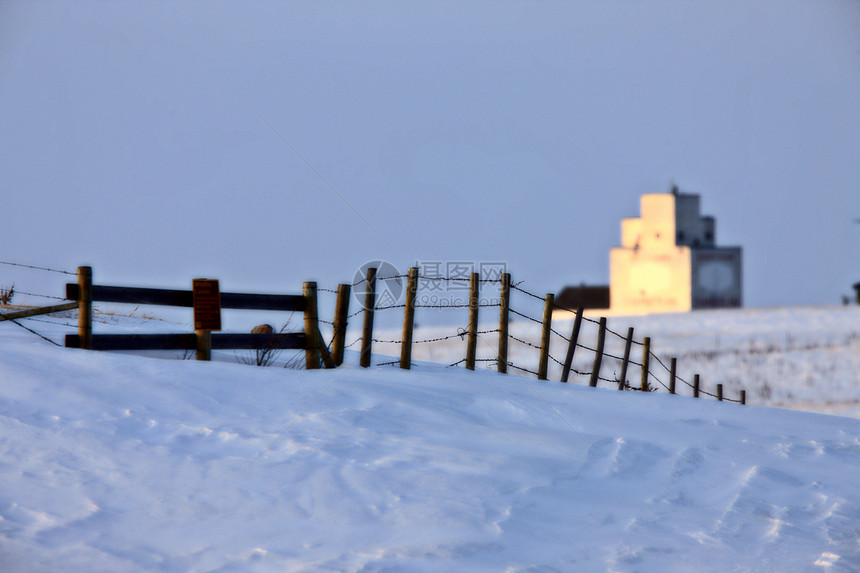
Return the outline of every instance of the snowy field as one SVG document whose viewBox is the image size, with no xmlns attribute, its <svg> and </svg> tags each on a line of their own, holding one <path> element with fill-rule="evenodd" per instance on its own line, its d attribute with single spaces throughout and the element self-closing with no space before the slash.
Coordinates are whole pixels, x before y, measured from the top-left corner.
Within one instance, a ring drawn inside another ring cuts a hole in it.
<svg viewBox="0 0 860 573">
<path fill-rule="evenodd" d="M 764 406 L 776 406 L 857 415 L 860 396 L 860 310 L 842 307 L 721 311 L 610 320 L 610 328 L 652 336 L 657 354 L 678 357 L 681 376 L 700 373 L 707 384 L 725 383 L 729 394 L 746 387 L 749 407 L 660 393 L 644 394 L 533 379 L 422 363 L 409 373 L 385 366 L 366 370 L 349 365 L 332 372 L 260 368 L 224 361 L 206 363 L 61 349 L 10 323 L 0 323 L 0 572 L 450 571 L 860 571 L 860 419 Z M 96 325 L 96 331 L 177 330 L 170 322 L 111 316 Z M 446 346 L 416 347 L 415 360 L 462 358 L 463 344 L 458 338 Z M 72 317 L 21 322 L 58 342 Z M 511 346 L 513 362 L 536 366 L 535 350 Z M 512 333 L 532 341 L 538 331 L 529 324 L 514 324 Z M 489 356 L 495 339 L 487 335 L 480 351 Z M 429 337 L 440 328 L 419 330 L 416 339 Z M 558 321 L 559 332 L 569 331 L 569 322 Z"/>
</svg>

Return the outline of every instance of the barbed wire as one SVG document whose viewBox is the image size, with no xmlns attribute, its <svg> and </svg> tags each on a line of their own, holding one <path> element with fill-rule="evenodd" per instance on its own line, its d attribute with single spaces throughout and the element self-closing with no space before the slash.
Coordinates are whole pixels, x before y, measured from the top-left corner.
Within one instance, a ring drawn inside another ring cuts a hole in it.
<svg viewBox="0 0 860 573">
<path fill-rule="evenodd" d="M 0 264 L 4 265 L 20 267 L 51 272 L 69 275 L 73 276 L 77 273 L 45 267 L 18 263 L 5 261 L 0 261 Z"/>
<path fill-rule="evenodd" d="M 33 317 L 26 317 L 21 320 L 26 320 L 45 323 L 54 325 L 59 326 L 63 326 L 71 328 L 78 328 L 78 324 L 70 324 L 65 322 L 49 321 L 51 320 L 40 319 Z"/>
<path fill-rule="evenodd" d="M 464 341 L 467 335 L 468 337 L 468 329 L 458 329 L 457 334 L 420 340 L 414 340 L 412 343 L 413 345 L 439 342 L 459 338 Z M 402 340 L 388 340 L 373 338 L 371 342 L 383 344 L 402 344 Z M 496 328 L 496 329 L 478 331 L 474 334 L 481 335 L 496 333 L 500 332 L 500 329 Z"/>
<path fill-rule="evenodd" d="M 376 307 L 373 312 L 380 312 L 393 309 L 404 308 L 406 307 L 405 303 L 401 303 L 403 304 L 397 304 L 380 307 Z"/>
<path fill-rule="evenodd" d="M 54 345 L 60 347 L 58 346 L 62 346 L 56 342 L 37 332 L 20 323 L 15 319 L 7 318 L 4 320 L 11 322 L 16 325 L 24 329 Z"/>
<path fill-rule="evenodd" d="M 375 277 L 375 282 L 384 281 L 398 279 L 408 278 L 408 275 L 404 274 L 399 275 L 394 275 L 386 277 L 378 277 L 380 276 Z M 356 281 L 351 284 L 352 287 L 355 287 L 367 281 L 366 275 L 365 277 Z"/>
<path fill-rule="evenodd" d="M 542 302 L 545 302 L 545 297 L 541 297 L 537 295 L 519 287 L 521 283 L 511 284 L 511 288 L 516 290 L 526 295 Z M 554 302 L 553 303 L 553 309 L 560 310 L 576 313 L 576 309 L 561 306 Z M 626 336 L 619 333 L 608 327 L 605 328 L 606 332 L 626 341 Z M 582 315 L 581 320 L 586 322 L 599 325 L 599 321 Z M 644 343 L 634 340 L 633 339 L 632 344 L 641 346 Z M 555 331 L 555 332 L 564 338 L 564 336 Z"/>
<path fill-rule="evenodd" d="M 16 290 L 14 294 L 19 294 L 21 295 L 38 297 L 57 300 L 72 300 L 65 297 L 54 296 L 28 292 Z"/>
<path fill-rule="evenodd" d="M 465 308 L 472 308 L 472 305 L 468 303 L 458 303 L 456 304 L 440 304 L 436 305 L 428 304 L 415 304 L 414 308 L 444 309 Z M 479 302 L 476 306 L 479 308 L 493 308 L 500 307 L 502 303 L 485 303 Z"/>
<path fill-rule="evenodd" d="M 540 346 L 522 339 L 515 336 L 509 333 L 508 334 L 508 338 L 515 341 L 520 343 L 531 347 L 535 349 L 540 350 L 541 348 Z"/>
<path fill-rule="evenodd" d="M 514 369 L 534 375 L 535 377 L 539 377 L 539 376 L 538 372 L 522 367 L 516 365 L 512 362 L 507 362 L 507 366 Z"/>
<path fill-rule="evenodd" d="M 532 298 L 545 302 L 545 298 L 541 297 L 522 288 L 517 285 L 512 285 L 512 288 Z M 649 354 L 666 372 L 670 372 L 670 368 L 665 363 L 654 351 L 649 349 Z M 538 324 L 543 324 L 543 322 L 533 317 L 524 314 L 513 309 L 508 309 L 511 313 Z M 607 327 L 604 331 L 620 339 L 626 341 L 628 337 Z M 657 376 L 652 373 L 650 375 L 654 381 L 669 392 L 669 387 Z M 604 353 L 603 357 L 623 361 L 622 357 L 608 353 Z M 699 393 L 716 399 L 717 395 L 700 388 Z M 577 346 L 596 354 L 596 349 L 587 346 L 577 342 Z M 554 329 L 550 328 L 551 332 L 569 342 L 571 340 Z M 573 312 L 573 310 L 554 303 L 552 308 Z M 628 364 L 641 368 L 643 363 L 628 359 Z M 676 379 L 688 386 L 693 387 L 688 381 L 676 375 Z M 631 345 L 644 346 L 644 342 L 631 339 Z M 595 324 L 600 322 L 583 316 L 582 320 Z M 539 346 L 511 337 L 518 341 L 539 349 Z M 613 381 L 602 377 L 597 378 L 608 382 L 617 383 L 617 380 Z M 728 399 L 724 397 L 723 401 L 740 402 L 740 400 Z M 625 387 L 641 390 L 641 388 L 635 388 L 626 383 Z"/>
<path fill-rule="evenodd" d="M 542 321 L 539 320 L 525 314 L 519 312 L 512 308 L 508 308 L 509 314 L 510 313 L 538 324 L 543 325 Z"/>
</svg>

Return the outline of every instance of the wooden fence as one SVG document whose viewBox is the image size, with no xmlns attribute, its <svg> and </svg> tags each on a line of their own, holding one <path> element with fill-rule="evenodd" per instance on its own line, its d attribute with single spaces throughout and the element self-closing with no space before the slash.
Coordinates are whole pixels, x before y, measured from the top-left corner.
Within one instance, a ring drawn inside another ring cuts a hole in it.
<svg viewBox="0 0 860 573">
<path fill-rule="evenodd" d="M 0 315 L 0 320 L 12 320 L 78 308 L 78 334 L 65 336 L 65 346 L 97 350 L 194 350 L 198 360 L 210 360 L 212 349 L 296 349 L 305 351 L 306 369 L 333 368 L 343 363 L 345 349 L 360 342 L 359 365 L 366 368 L 371 365 L 373 342 L 400 344 L 400 361 L 385 363 L 411 369 L 413 345 L 460 338 L 466 341 L 465 358 L 450 366 L 462 364 L 474 371 L 477 362 L 495 362 L 498 372 L 507 373 L 511 368 L 547 381 L 550 359 L 561 367 L 560 382 L 568 382 L 571 372 L 588 379 L 589 386 L 595 387 L 602 381 L 623 390 L 654 391 L 658 384 L 674 395 L 679 382 L 688 385 L 694 397 L 705 395 L 742 404 L 746 402 L 745 390 L 740 390 L 739 399 L 725 398 L 722 384 L 717 384 L 715 393 L 704 391 L 698 373 L 689 382 L 679 376 L 677 360 L 671 357 L 668 367 L 651 349 L 651 338 L 635 341 L 632 327 L 623 335 L 610 330 L 604 317 L 597 320 L 584 317 L 582 308 L 576 309 L 570 335 L 566 336 L 552 327 L 553 310 L 569 310 L 556 305 L 552 293 L 541 297 L 512 284 L 510 274 L 504 273 L 497 279 L 481 279 L 476 272 L 466 277 L 420 277 L 417 268 L 411 268 L 406 275 L 377 279 L 377 268 L 368 269 L 365 277 L 353 285 L 341 284 L 335 292 L 337 297 L 333 322 L 322 321 L 332 326 L 333 333 L 330 350 L 320 335 L 316 282 L 304 282 L 302 295 L 260 294 L 219 292 L 214 280 L 216 300 L 213 316 L 212 300 L 208 300 L 210 325 L 197 315 L 204 315 L 204 302 L 196 289 L 182 290 L 93 285 L 91 267 L 78 267 L 76 283 L 66 285 L 66 298 L 72 302 L 46 307 L 22 310 Z M 195 308 L 195 332 L 162 334 L 92 334 L 92 302 L 103 302 L 186 307 Z M 420 280 L 468 282 L 469 304 L 457 305 L 468 309 L 468 325 L 454 335 L 416 342 L 413 337 L 416 308 L 451 308 L 450 305 L 435 306 L 415 302 Z M 263 334 L 212 332 L 220 329 L 221 308 L 302 312 L 304 316 L 304 330 L 299 332 Z M 403 312 L 402 336 L 399 340 L 379 341 L 372 336 L 375 312 L 401 308 Z M 391 279 L 406 280 L 405 303 L 377 307 L 377 280 Z M 509 326 L 512 314 L 541 326 L 540 345 L 533 344 L 510 333 Z M 543 319 L 531 317 L 510 307 L 512 289 L 543 302 Z M 510 361 L 508 344 L 512 340 L 538 350 L 537 367 L 533 369 Z M 478 336 L 498 332 L 498 353 L 495 359 L 477 358 Z M 499 325 L 497 329 L 478 332 L 479 309 L 486 306 L 499 307 Z M 348 346 L 345 342 L 348 319 L 363 313 L 361 336 Z M 499 287 L 498 303 L 482 304 L 479 297 L 481 283 L 497 283 Z M 590 373 L 573 370 L 574 357 L 579 349 L 594 353 Z M 365 287 L 363 308 L 352 314 L 348 313 L 351 288 L 363 283 Z M 593 349 L 579 341 L 582 325 L 587 321 L 597 326 L 597 338 Z M 550 345 L 553 334 L 568 343 L 563 362 L 551 356 Z M 600 375 L 604 357 L 620 362 L 620 374 L 613 379 Z M 623 356 L 614 356 L 604 350 L 609 335 L 624 341 Z M 652 359 L 667 371 L 668 384 L 657 378 L 652 369 Z M 638 385 L 628 380 L 629 366 L 639 367 L 641 374 Z M 641 347 L 641 362 L 634 361 L 631 355 L 634 346 Z"/>
<path fill-rule="evenodd" d="M 320 368 L 320 360 L 328 369 L 335 366 L 320 334 L 318 324 L 316 282 L 304 282 L 302 295 L 259 294 L 216 292 L 220 302 L 216 309 L 220 324 L 220 309 L 271 310 L 304 313 L 304 332 L 260 334 L 240 333 L 213 333 L 214 328 L 199 325 L 200 302 L 194 290 L 179 290 L 93 285 L 91 267 L 78 267 L 77 283 L 66 284 L 66 298 L 77 302 L 79 312 L 78 334 L 65 336 L 65 346 L 95 350 L 195 350 L 197 360 L 210 360 L 212 349 L 305 349 L 306 369 Z M 144 334 L 92 334 L 92 302 L 104 302 L 185 307 L 195 308 L 195 333 Z"/>
<path fill-rule="evenodd" d="M 678 375 L 676 358 L 671 358 L 668 367 L 651 351 L 651 337 L 645 337 L 641 342 L 634 340 L 634 329 L 629 327 L 625 337 L 608 329 L 605 316 L 596 321 L 584 317 L 582 308 L 576 309 L 570 336 L 565 336 L 552 328 L 553 310 L 574 310 L 556 306 L 553 293 L 542 298 L 513 285 L 510 274 L 504 272 L 498 280 L 481 279 L 477 273 L 471 273 L 469 278 L 421 277 L 430 280 L 469 280 L 468 327 L 459 335 L 466 340 L 465 358 L 455 364 L 464 363 L 467 369 L 474 370 L 476 366 L 480 296 L 480 282 L 497 282 L 499 286 L 499 303 L 493 306 L 499 307 L 499 328 L 490 332 L 499 333 L 496 367 L 499 373 L 507 373 L 509 368 L 531 373 L 541 380 L 548 380 L 549 359 L 555 360 L 562 368 L 561 382 L 568 382 L 576 349 L 585 349 L 595 353 L 591 372 L 577 372 L 589 378 L 589 386 L 596 387 L 600 381 L 614 383 L 618 390 L 654 391 L 656 381 L 672 394 L 677 392 L 678 381 L 687 384 L 696 398 L 704 394 L 717 399 L 746 404 L 746 392 L 740 389 L 739 399 L 724 398 L 722 384 L 717 384 L 715 394 L 703 391 L 698 373 L 690 383 Z M 536 370 L 516 365 L 508 361 L 508 346 L 510 339 L 529 344 L 510 335 L 509 326 L 511 313 L 541 325 L 540 346 L 534 346 L 539 352 Z M 385 278 L 406 279 L 405 303 L 387 308 L 403 308 L 403 325 L 399 366 L 405 370 L 411 367 L 414 322 L 419 275 L 417 268 L 410 268 L 406 275 Z M 373 338 L 374 313 L 381 309 L 376 309 L 376 269 L 367 269 L 359 365 L 363 368 L 371 365 L 372 343 L 377 342 L 395 343 L 399 341 L 378 341 Z M 542 321 L 513 310 L 509 303 L 512 289 L 543 301 Z M 335 335 L 332 347 L 342 359 L 343 337 L 346 327 L 347 307 L 341 308 L 341 289 L 348 291 L 350 285 L 340 285 L 338 292 L 338 308 L 334 324 Z M 594 350 L 579 342 L 582 321 L 594 322 L 598 326 L 597 340 Z M 608 356 L 621 362 L 621 372 L 615 381 L 601 376 L 602 361 Z M 568 342 L 563 364 L 550 355 L 550 343 L 553 333 Z M 606 337 L 612 335 L 624 340 L 624 356 L 612 356 L 604 352 Z M 668 384 L 656 379 L 652 367 L 651 358 L 668 371 Z M 641 374 L 638 385 L 631 383 L 626 376 L 630 365 L 639 366 Z M 631 355 L 633 345 L 641 347 L 641 362 L 634 362 Z"/>
</svg>

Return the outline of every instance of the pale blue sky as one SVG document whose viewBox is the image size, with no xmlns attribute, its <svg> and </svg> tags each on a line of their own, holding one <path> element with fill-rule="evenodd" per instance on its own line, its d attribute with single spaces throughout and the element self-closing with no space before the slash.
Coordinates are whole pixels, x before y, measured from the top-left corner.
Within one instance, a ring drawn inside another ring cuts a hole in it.
<svg viewBox="0 0 860 573">
<path fill-rule="evenodd" d="M 188 286 L 194 276 L 220 277 L 223 290 L 294 291 L 307 279 L 328 286 L 350 281 L 358 265 L 379 258 L 403 268 L 420 261 L 506 261 L 514 277 L 535 292 L 556 292 L 568 283 L 608 283 L 609 250 L 620 242 L 620 218 L 637 216 L 640 194 L 666 191 L 671 178 L 685 191 L 702 193 L 703 214 L 716 216 L 718 244 L 743 246 L 746 306 L 837 304 L 860 274 L 860 116 L 860 2 L 733 2 L 0 2 L 0 185 L 3 201 L 0 259 L 67 269 L 90 263 L 100 283 Z M 66 277 L 47 276 L 24 287 L 54 293 Z"/>
</svg>

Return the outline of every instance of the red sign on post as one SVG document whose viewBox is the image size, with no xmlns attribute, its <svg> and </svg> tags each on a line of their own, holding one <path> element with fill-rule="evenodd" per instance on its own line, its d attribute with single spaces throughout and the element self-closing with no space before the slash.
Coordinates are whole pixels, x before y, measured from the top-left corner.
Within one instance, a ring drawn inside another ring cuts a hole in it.
<svg viewBox="0 0 860 573">
<path fill-rule="evenodd" d="M 214 279 L 193 279 L 192 284 L 193 295 L 194 327 L 196 331 L 221 331 L 221 306 L 219 284 L 218 280 Z"/>
</svg>

